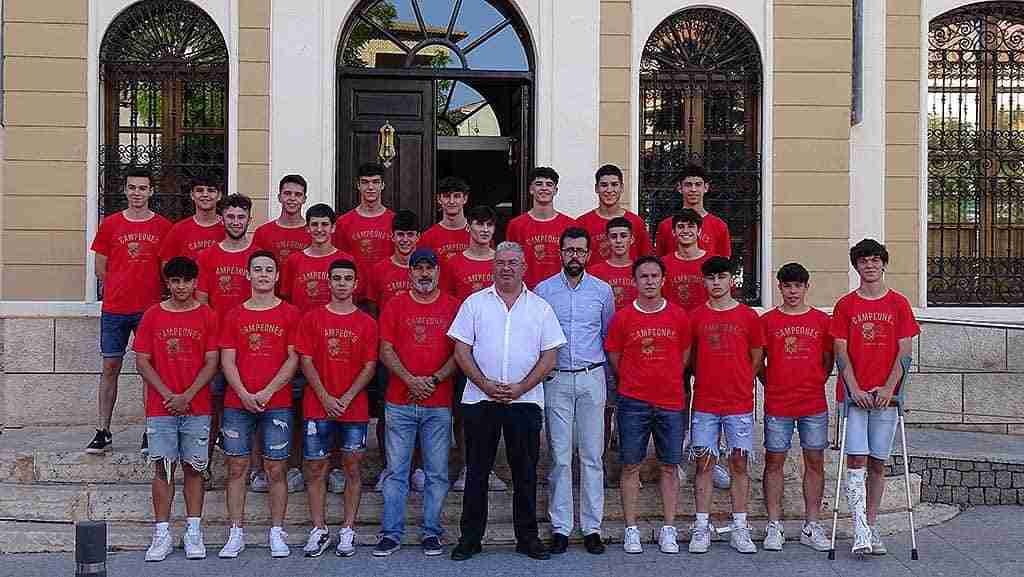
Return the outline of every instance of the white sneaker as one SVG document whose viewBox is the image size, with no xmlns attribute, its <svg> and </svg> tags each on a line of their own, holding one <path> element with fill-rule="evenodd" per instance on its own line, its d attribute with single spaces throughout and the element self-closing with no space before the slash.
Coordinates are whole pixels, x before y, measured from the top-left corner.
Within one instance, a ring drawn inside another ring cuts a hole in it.
<svg viewBox="0 0 1024 577">
<path fill-rule="evenodd" d="M 730 488 L 731 482 L 731 477 L 729 472 L 723 465 L 716 463 L 713 469 L 712 479 L 714 487 L 719 489 L 726 490 Z"/>
<path fill-rule="evenodd" d="M 785 538 L 783 524 L 779 521 L 770 521 L 765 529 L 765 538 L 763 544 L 763 548 L 767 551 L 782 551 Z"/>
<path fill-rule="evenodd" d="M 454 483 L 452 487 L 453 491 L 461 492 L 465 489 L 467 469 L 463 467 L 458 478 Z"/>
<path fill-rule="evenodd" d="M 749 554 L 757 553 L 757 549 L 751 539 L 751 528 L 748 526 L 739 526 L 733 525 L 730 534 L 730 546 L 740 553 Z"/>
<path fill-rule="evenodd" d="M 151 544 L 146 553 L 145 557 L 145 561 L 150 562 L 156 562 L 163 561 L 173 550 L 173 538 L 170 532 L 160 533 L 154 530 Z"/>
<path fill-rule="evenodd" d="M 288 494 L 302 491 L 305 486 L 303 474 L 299 468 L 292 468 L 288 470 L 286 477 L 287 487 Z"/>
<path fill-rule="evenodd" d="M 374 492 L 382 492 L 383 488 L 384 482 L 387 476 L 387 469 L 382 470 L 374 486 Z"/>
<path fill-rule="evenodd" d="M 332 469 L 328 475 L 327 486 L 330 493 L 342 493 L 345 487 L 346 481 L 345 477 L 340 469 Z"/>
<path fill-rule="evenodd" d="M 800 543 L 817 551 L 822 552 L 830 550 L 831 546 L 830 540 L 827 536 L 823 525 L 819 522 L 805 522 L 801 532 Z"/>
<path fill-rule="evenodd" d="M 203 539 L 203 532 L 201 530 L 193 532 L 191 531 L 186 531 L 183 541 L 186 558 L 192 560 L 206 558 L 206 548 Z"/>
<path fill-rule="evenodd" d="M 870 527 L 871 537 L 871 555 L 887 555 L 887 549 L 881 538 L 881 534 L 878 530 L 877 526 Z"/>
<path fill-rule="evenodd" d="M 254 471 L 250 473 L 250 480 L 249 485 L 251 491 L 259 493 L 267 493 L 269 490 L 269 483 L 265 471 Z"/>
<path fill-rule="evenodd" d="M 679 548 L 677 540 L 677 530 L 674 526 L 664 525 L 659 531 L 659 535 L 658 539 L 660 551 L 663 553 L 674 554 L 679 553 Z"/>
<path fill-rule="evenodd" d="M 231 527 L 228 540 L 218 554 L 218 558 L 236 558 L 245 548 L 244 533 L 242 528 L 238 527 Z"/>
<path fill-rule="evenodd" d="M 331 543 L 330 535 L 328 529 L 315 527 L 310 532 L 307 542 L 303 549 L 306 557 L 318 557 L 324 553 L 329 547 Z"/>
<path fill-rule="evenodd" d="M 288 535 L 279 527 L 272 527 L 269 531 L 269 545 L 272 558 L 283 558 L 290 556 L 290 549 L 286 541 Z"/>
<path fill-rule="evenodd" d="M 640 537 L 640 530 L 635 526 L 629 526 L 625 528 L 623 548 L 626 553 L 633 554 L 639 554 L 643 552 Z"/>
<path fill-rule="evenodd" d="M 344 527 L 338 530 L 338 543 L 335 550 L 336 555 L 340 557 L 349 557 L 355 554 L 355 547 L 354 542 L 356 534 L 352 528 Z"/>
<path fill-rule="evenodd" d="M 413 473 L 411 477 L 411 490 L 422 493 L 424 490 L 426 478 L 425 472 L 423 469 L 417 468 Z"/>
<path fill-rule="evenodd" d="M 695 554 L 700 554 L 708 552 L 711 542 L 711 530 L 710 525 L 699 528 L 695 522 L 690 529 L 691 536 L 688 548 L 689 552 Z"/>
<path fill-rule="evenodd" d="M 503 481 L 492 471 L 489 476 L 488 483 L 489 491 L 497 491 L 499 492 L 508 490 L 507 484 Z"/>
</svg>

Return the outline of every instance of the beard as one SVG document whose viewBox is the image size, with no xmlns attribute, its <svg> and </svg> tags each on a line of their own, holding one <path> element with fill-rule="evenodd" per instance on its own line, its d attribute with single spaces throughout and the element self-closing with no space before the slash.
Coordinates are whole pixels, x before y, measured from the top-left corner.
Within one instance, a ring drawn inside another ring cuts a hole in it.
<svg viewBox="0 0 1024 577">
<path fill-rule="evenodd" d="M 583 265 L 575 261 L 573 261 L 562 266 L 565 273 L 569 276 L 574 277 L 580 276 L 584 269 Z"/>
</svg>

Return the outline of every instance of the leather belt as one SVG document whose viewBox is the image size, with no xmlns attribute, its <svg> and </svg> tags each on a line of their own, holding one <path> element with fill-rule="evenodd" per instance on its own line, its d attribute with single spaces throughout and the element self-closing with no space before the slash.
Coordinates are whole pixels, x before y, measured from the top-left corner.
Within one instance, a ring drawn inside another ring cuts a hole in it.
<svg viewBox="0 0 1024 577">
<path fill-rule="evenodd" d="M 584 368 L 574 369 L 555 369 L 555 373 L 556 372 L 571 374 L 576 374 L 584 372 L 588 372 L 597 368 L 603 367 L 605 363 L 601 362 L 597 363 L 593 363 Z"/>
</svg>

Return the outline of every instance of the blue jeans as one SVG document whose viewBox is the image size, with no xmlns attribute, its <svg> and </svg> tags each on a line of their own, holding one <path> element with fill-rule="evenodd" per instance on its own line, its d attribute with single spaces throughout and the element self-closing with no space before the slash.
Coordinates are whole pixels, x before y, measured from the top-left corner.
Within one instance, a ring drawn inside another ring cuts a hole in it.
<svg viewBox="0 0 1024 577">
<path fill-rule="evenodd" d="M 304 459 L 309 461 L 327 459 L 333 450 L 337 449 L 345 453 L 364 452 L 366 448 L 367 423 L 347 422 L 341 422 L 329 419 L 320 420 L 306 419 L 304 423 L 305 431 L 303 453 Z"/>
<path fill-rule="evenodd" d="M 686 434 L 687 421 L 685 412 L 663 409 L 644 401 L 621 395 L 619 395 L 616 412 L 619 431 L 620 460 L 624 464 L 634 465 L 642 462 L 646 456 L 650 438 L 653 434 L 657 460 L 663 465 L 679 465 L 682 460 L 682 442 Z"/>
<path fill-rule="evenodd" d="M 827 411 L 819 414 L 799 417 L 779 417 L 766 415 L 764 425 L 764 444 L 767 452 L 776 453 L 786 453 L 791 447 L 794 428 L 799 432 L 801 449 L 822 450 L 828 445 L 829 416 Z"/>
<path fill-rule="evenodd" d="M 259 424 L 259 434 L 264 458 L 278 461 L 288 459 L 292 435 L 292 412 L 291 408 L 268 409 L 261 413 L 252 413 L 246 410 L 227 407 L 224 411 L 221 427 L 225 454 L 232 457 L 244 457 L 251 453 L 254 435 Z"/>
<path fill-rule="evenodd" d="M 179 462 L 189 464 L 197 473 L 206 470 L 209 464 L 208 455 L 208 443 L 211 416 L 207 415 L 183 415 L 181 416 L 162 416 L 146 417 L 146 431 L 148 443 L 148 456 L 147 461 L 151 463 L 162 460 L 166 464 Z M 166 470 L 169 474 L 171 469 L 167 465 Z"/>
<path fill-rule="evenodd" d="M 417 405 L 399 405 L 385 402 L 386 444 L 388 470 L 383 486 L 384 506 L 381 534 L 400 543 L 404 532 L 406 504 L 409 488 L 410 464 L 418 435 L 426 479 L 423 498 L 423 524 L 420 538 L 442 537 L 441 513 L 449 486 L 448 459 L 450 442 L 451 410 L 446 407 L 424 407 Z"/>
<path fill-rule="evenodd" d="M 738 449 L 749 456 L 752 450 L 753 414 L 747 413 L 728 415 L 723 415 L 694 411 L 691 428 L 691 457 L 695 457 L 704 451 L 709 452 L 717 458 L 719 454 L 719 435 L 724 427 L 727 447 L 731 452 Z"/>
<path fill-rule="evenodd" d="M 851 403 L 847 411 L 846 454 L 860 456 L 867 455 L 881 461 L 888 461 L 891 451 L 898 423 L 898 411 L 894 406 L 883 409 L 864 409 Z"/>
</svg>

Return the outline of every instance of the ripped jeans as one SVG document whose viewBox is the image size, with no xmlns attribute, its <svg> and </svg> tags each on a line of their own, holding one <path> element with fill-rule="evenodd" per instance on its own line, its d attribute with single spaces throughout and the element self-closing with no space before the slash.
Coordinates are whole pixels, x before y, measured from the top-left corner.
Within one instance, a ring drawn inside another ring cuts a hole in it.
<svg viewBox="0 0 1024 577">
<path fill-rule="evenodd" d="M 251 453 L 258 424 L 264 459 L 279 461 L 288 459 L 292 435 L 292 409 L 286 408 L 268 409 L 261 413 L 252 413 L 243 409 L 225 407 L 221 427 L 225 454 L 232 457 L 244 457 Z"/>
<path fill-rule="evenodd" d="M 146 431 L 148 443 L 148 463 L 164 460 L 168 475 L 171 469 L 168 465 L 175 462 L 186 463 L 195 471 L 202 472 L 208 468 L 208 447 L 211 417 L 207 415 L 187 415 L 183 416 L 155 416 L 146 418 Z"/>
<path fill-rule="evenodd" d="M 723 415 L 694 411 L 691 428 L 690 459 L 697 459 L 709 453 L 717 458 L 719 454 L 719 432 L 724 428 L 727 446 L 730 452 L 737 449 L 749 456 L 752 450 L 753 414 L 749 413 L 730 415 Z"/>
</svg>

